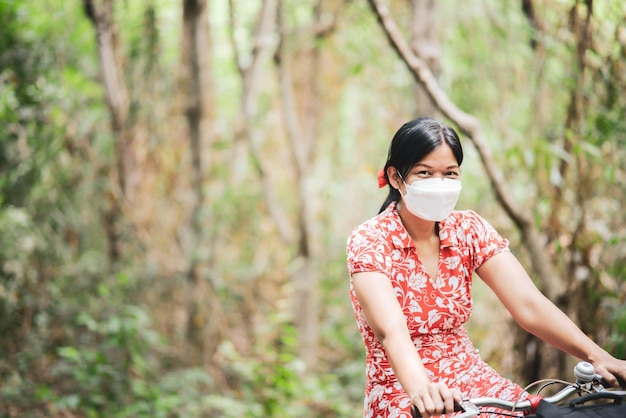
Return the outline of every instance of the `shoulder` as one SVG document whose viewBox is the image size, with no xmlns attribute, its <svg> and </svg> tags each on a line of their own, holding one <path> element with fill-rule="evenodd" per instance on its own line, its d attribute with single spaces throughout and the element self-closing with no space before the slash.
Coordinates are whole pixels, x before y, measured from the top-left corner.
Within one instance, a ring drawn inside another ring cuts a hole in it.
<svg viewBox="0 0 626 418">
<path fill-rule="evenodd" d="M 386 241 L 395 235 L 402 234 L 404 228 L 400 219 L 394 207 L 389 207 L 379 214 L 363 222 L 352 230 L 348 238 L 348 244 L 354 241 L 361 241 L 365 240 L 370 241 L 376 241 L 381 240 Z"/>
<path fill-rule="evenodd" d="M 460 241 L 469 243 L 477 240 L 480 242 L 494 239 L 498 241 L 502 240 L 502 238 L 493 226 L 487 220 L 477 213 L 471 210 L 462 210 L 460 211 L 453 211 L 450 216 L 443 221 L 440 225 L 441 236 L 454 242 Z"/>
<path fill-rule="evenodd" d="M 447 227 L 458 227 L 466 229 L 478 226 L 483 227 L 490 224 L 480 215 L 472 210 L 456 210 L 451 213 L 449 217 L 442 221 L 442 226 Z"/>
<path fill-rule="evenodd" d="M 411 245 L 411 240 L 393 204 L 389 206 L 386 210 L 362 223 L 353 230 L 348 238 L 346 251 L 348 268 L 350 274 L 357 272 L 382 272 L 388 276 L 392 277 L 392 260 L 394 251 L 401 248 L 406 248 Z"/>
<path fill-rule="evenodd" d="M 491 224 L 481 216 L 472 210 L 454 211 L 447 219 L 443 221 L 440 231 L 440 235 L 443 241 L 450 245 L 455 245 L 471 249 L 471 251 L 475 256 L 474 265 L 477 268 L 487 259 L 501 251 L 507 250 L 509 243 L 507 239 L 503 238 Z"/>
<path fill-rule="evenodd" d="M 349 240 L 353 239 L 358 236 L 367 235 L 379 235 L 385 230 L 388 223 L 388 217 L 386 213 L 382 211 L 382 213 L 365 221 L 354 228 L 351 232 L 349 236 Z"/>
</svg>

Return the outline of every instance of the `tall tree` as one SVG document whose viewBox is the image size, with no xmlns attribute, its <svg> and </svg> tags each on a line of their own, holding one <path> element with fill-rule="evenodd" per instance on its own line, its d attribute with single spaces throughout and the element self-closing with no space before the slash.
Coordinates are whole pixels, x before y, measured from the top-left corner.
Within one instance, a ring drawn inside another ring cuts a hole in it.
<svg viewBox="0 0 626 418">
<path fill-rule="evenodd" d="M 261 157 L 262 141 L 261 134 L 257 128 L 259 113 L 259 97 L 264 79 L 267 75 L 263 71 L 268 58 L 272 52 L 273 43 L 271 39 L 275 29 L 276 20 L 277 0 L 263 0 L 257 16 L 256 26 L 251 42 L 252 46 L 250 51 L 242 50 L 235 36 L 238 25 L 236 18 L 236 5 L 234 0 L 229 0 L 229 21 L 230 29 L 229 36 L 242 86 L 239 113 L 235 127 L 234 150 L 234 163 L 231 168 L 233 176 L 236 180 L 245 170 L 241 169 L 248 157 L 247 150 L 262 184 L 262 191 L 267 210 L 277 229 L 282 240 L 287 243 L 292 241 L 295 233 L 284 208 L 277 197 L 269 176 L 269 168 L 270 164 Z"/>
<path fill-rule="evenodd" d="M 434 0 L 411 0 L 412 13 L 411 28 L 411 46 L 416 56 L 421 58 L 431 71 L 435 78 L 438 78 L 440 71 L 440 49 L 437 28 L 438 18 L 437 20 L 436 3 Z M 438 110 L 421 84 L 416 83 L 415 87 L 416 91 L 416 115 L 425 115 L 438 116 Z"/>
<path fill-rule="evenodd" d="M 370 0 L 370 4 L 389 41 L 406 65 L 417 82 L 422 85 L 439 110 L 459 128 L 472 142 L 478 152 L 497 199 L 503 208 L 521 232 L 525 247 L 530 253 L 534 269 L 542 282 L 549 284 L 554 276 L 550 260 L 542 249 L 540 236 L 528 213 L 520 207 L 511 193 L 502 172 L 494 161 L 486 138 L 476 117 L 463 111 L 453 102 L 439 85 L 436 79 L 424 61 L 413 53 L 394 20 L 388 8 L 378 0 Z M 546 288 L 548 295 L 553 296 L 552 289 Z"/>
<path fill-rule="evenodd" d="M 115 169 L 111 174 L 113 181 L 109 184 L 107 205 L 103 211 L 103 217 L 108 244 L 110 265 L 115 265 L 120 257 L 120 226 L 123 201 L 129 193 L 129 174 L 133 166 L 133 156 L 131 148 L 132 135 L 129 125 L 130 98 L 123 76 L 122 56 L 119 50 L 117 27 L 114 20 L 114 0 L 83 0 L 85 13 L 95 27 L 102 81 L 105 94 L 105 100 L 109 109 L 115 153 Z"/>
<path fill-rule="evenodd" d="M 318 0 L 313 9 L 313 24 L 309 25 L 311 29 L 305 32 L 305 39 L 298 40 L 293 34 L 299 32 L 291 30 L 286 14 L 287 2 L 279 0 L 278 11 L 278 31 L 280 39 L 274 58 L 278 68 L 279 84 L 284 121 L 295 172 L 294 180 L 297 193 L 297 247 L 294 264 L 298 266 L 291 274 L 294 292 L 292 299 L 292 313 L 299 337 L 299 355 L 312 371 L 317 358 L 319 335 L 319 272 L 316 267 L 318 256 L 313 233 L 313 215 L 311 211 L 315 199 L 311 192 L 311 168 L 314 163 L 315 146 L 320 129 L 321 102 L 322 46 L 325 38 L 332 34 L 335 22 L 334 18 L 325 21 L 321 18 L 326 14 L 323 0 Z M 292 43 L 299 42 L 304 44 L 305 48 L 296 48 Z M 295 85 L 305 86 L 299 92 Z M 334 17 L 336 13 L 329 13 Z"/>
<path fill-rule="evenodd" d="M 205 277 L 200 270 L 200 254 L 204 228 L 201 210 L 205 202 L 204 183 L 205 166 L 203 155 L 210 141 L 211 79 L 212 73 L 210 59 L 211 45 L 209 36 L 210 32 L 206 0 L 183 0 L 182 51 L 182 74 L 181 81 L 184 98 L 184 112 L 186 119 L 191 165 L 190 177 L 193 200 L 191 204 L 188 225 L 190 240 L 189 246 L 191 253 L 189 257 L 187 296 L 188 304 L 187 337 L 190 347 L 192 364 L 205 364 L 205 356 L 210 356 L 217 346 L 215 331 L 220 322 L 220 306 L 209 277 Z M 209 347 L 206 342 L 213 342 Z"/>
<path fill-rule="evenodd" d="M 594 36 L 599 33 L 598 19 L 594 13 L 594 2 L 590 0 L 575 0 L 567 9 L 567 20 L 560 28 L 561 33 L 569 33 L 563 46 L 572 65 L 568 66 L 571 76 L 567 91 L 567 106 L 560 130 L 561 134 L 551 140 L 552 145 L 559 150 L 559 156 L 552 167 L 548 182 L 538 179 L 550 202 L 550 211 L 542 223 L 549 249 L 561 273 L 559 291 L 552 296 L 562 309 L 575 319 L 584 331 L 592 335 L 602 343 L 603 333 L 597 331 L 597 325 L 605 321 L 605 314 L 601 306 L 602 297 L 611 292 L 601 278 L 602 272 L 597 269 L 597 257 L 593 254 L 598 250 L 597 233 L 594 226 L 595 218 L 592 202 L 598 193 L 597 185 L 601 171 L 594 169 L 594 159 L 590 154 L 601 155 L 605 144 L 601 132 L 594 132 L 597 114 L 610 107 L 601 94 L 593 95 L 591 91 L 603 91 L 607 85 L 621 82 L 607 69 L 603 76 L 594 75 L 593 55 L 603 56 L 608 53 L 600 47 Z M 517 332 L 518 346 L 529 346 L 538 347 L 530 352 L 525 362 L 524 377 L 528 380 L 536 379 L 548 366 L 560 371 L 568 364 L 564 353 L 553 353 L 529 337 Z M 543 16 L 537 13 L 532 0 L 523 1 L 523 10 L 533 31 L 531 39 L 536 62 L 541 63 L 546 60 L 544 40 L 551 35 L 541 22 Z M 602 61 L 610 62 L 612 57 L 606 56 Z M 535 106 L 541 110 L 547 106 Z"/>
</svg>

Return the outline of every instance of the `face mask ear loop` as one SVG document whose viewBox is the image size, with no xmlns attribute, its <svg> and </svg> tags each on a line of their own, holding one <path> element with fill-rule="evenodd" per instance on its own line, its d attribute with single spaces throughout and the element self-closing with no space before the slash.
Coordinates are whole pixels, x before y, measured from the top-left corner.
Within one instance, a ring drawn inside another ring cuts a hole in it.
<svg viewBox="0 0 626 418">
<path fill-rule="evenodd" d="M 398 170 L 396 168 L 396 172 L 397 174 L 400 178 L 402 182 L 405 186 L 408 186 L 404 180 L 402 176 Z"/>
<path fill-rule="evenodd" d="M 408 188 L 409 187 L 398 170 L 396 168 L 396 172 L 397 174 L 400 178 L 405 187 L 405 193 L 403 194 L 400 188 L 397 189 L 399 194 L 403 197 L 407 195 L 408 194 L 408 190 L 406 190 L 406 188 Z"/>
</svg>

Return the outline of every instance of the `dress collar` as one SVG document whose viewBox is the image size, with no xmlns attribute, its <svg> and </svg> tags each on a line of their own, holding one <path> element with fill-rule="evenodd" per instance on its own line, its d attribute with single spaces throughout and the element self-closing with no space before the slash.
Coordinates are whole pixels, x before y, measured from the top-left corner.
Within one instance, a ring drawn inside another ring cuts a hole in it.
<svg viewBox="0 0 626 418">
<path fill-rule="evenodd" d="M 414 244 L 400 217 L 396 207 L 398 202 L 393 202 L 385 209 L 386 217 L 390 220 L 388 231 L 391 237 L 391 241 L 396 249 L 415 248 Z M 439 223 L 439 229 L 440 247 L 454 247 L 458 245 L 457 235 L 454 227 L 457 213 L 455 210 L 450 216 Z"/>
</svg>

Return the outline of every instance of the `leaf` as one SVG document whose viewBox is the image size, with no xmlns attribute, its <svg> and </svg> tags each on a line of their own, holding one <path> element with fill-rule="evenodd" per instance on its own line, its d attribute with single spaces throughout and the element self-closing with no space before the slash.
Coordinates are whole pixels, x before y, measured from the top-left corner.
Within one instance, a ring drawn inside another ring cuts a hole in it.
<svg viewBox="0 0 626 418">
<path fill-rule="evenodd" d="M 74 347 L 70 346 L 66 346 L 64 347 L 60 347 L 58 350 L 58 354 L 62 357 L 68 360 L 76 362 L 79 361 L 80 357 L 81 357 L 80 352 Z"/>
</svg>

